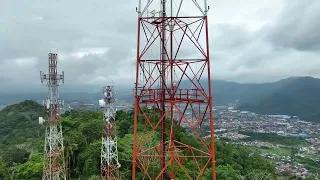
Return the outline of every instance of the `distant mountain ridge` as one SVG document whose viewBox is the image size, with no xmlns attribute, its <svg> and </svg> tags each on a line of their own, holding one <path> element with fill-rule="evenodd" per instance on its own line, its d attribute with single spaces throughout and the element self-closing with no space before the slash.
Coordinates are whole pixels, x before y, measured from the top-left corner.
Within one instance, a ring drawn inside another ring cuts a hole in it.
<svg viewBox="0 0 320 180">
<path fill-rule="evenodd" d="M 281 114 L 296 115 L 304 119 L 309 120 L 320 121 L 320 110 L 317 109 L 320 105 L 320 79 L 307 76 L 303 77 L 292 77 L 269 83 L 243 83 L 229 82 L 221 80 L 211 80 L 213 104 L 218 105 L 224 105 L 237 100 L 239 101 L 238 109 L 251 111 L 263 114 Z M 40 93 L 0 95 L 0 105 L 4 105 L 16 103 L 26 99 L 39 100 L 45 99 L 47 95 L 45 90 Z M 78 92 L 73 93 L 60 91 L 60 97 L 67 101 L 79 101 L 77 102 L 85 101 L 98 102 L 98 99 L 102 99 L 102 93 L 98 92 L 94 93 Z M 117 97 L 118 99 L 125 100 L 130 103 L 133 103 L 133 86 L 127 86 L 121 87 L 116 87 Z M 189 88 L 190 84 L 186 81 L 182 81 L 180 87 L 183 88 Z M 205 85 L 206 80 L 202 80 Z M 207 86 L 202 87 L 207 89 Z"/>
<path fill-rule="evenodd" d="M 211 80 L 213 104 L 226 104 L 238 100 L 239 102 L 237 109 L 243 110 L 247 110 L 261 114 L 285 114 L 293 116 L 294 115 L 298 116 L 302 119 L 310 121 L 316 121 L 320 122 L 320 79 L 308 76 L 302 77 L 291 77 L 274 82 L 266 83 L 242 83 L 228 82 L 220 80 Z"/>
<path fill-rule="evenodd" d="M 320 121 L 320 79 L 315 78 L 307 76 L 305 77 L 294 77 L 286 79 L 281 80 L 274 83 L 269 84 L 270 88 L 265 92 L 261 94 L 255 98 L 251 100 L 241 102 L 238 109 L 251 111 L 262 114 L 281 114 L 294 115 L 298 116 L 302 119 L 312 121 Z"/>
</svg>

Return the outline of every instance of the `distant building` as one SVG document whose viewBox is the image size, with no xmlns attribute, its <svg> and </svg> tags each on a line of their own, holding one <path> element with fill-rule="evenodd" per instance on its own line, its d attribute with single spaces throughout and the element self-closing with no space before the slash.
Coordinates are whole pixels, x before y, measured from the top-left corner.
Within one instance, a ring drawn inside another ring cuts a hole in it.
<svg viewBox="0 0 320 180">
<path fill-rule="evenodd" d="M 304 133 L 292 133 L 291 136 L 301 137 L 306 138 L 308 137 L 308 135 Z"/>
<path fill-rule="evenodd" d="M 271 117 L 283 119 L 290 119 L 291 117 L 292 116 L 284 115 L 268 115 Z"/>
</svg>

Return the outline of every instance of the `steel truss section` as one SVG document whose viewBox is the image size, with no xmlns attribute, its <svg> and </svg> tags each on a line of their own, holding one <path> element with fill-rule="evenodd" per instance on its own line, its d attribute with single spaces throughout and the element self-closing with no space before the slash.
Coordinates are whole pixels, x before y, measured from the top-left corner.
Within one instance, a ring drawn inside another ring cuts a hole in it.
<svg viewBox="0 0 320 180">
<path fill-rule="evenodd" d="M 206 179 L 216 179 L 214 145 L 214 125 L 212 110 L 212 104 L 210 76 L 210 64 L 208 32 L 208 20 L 207 15 L 208 9 L 206 0 L 203 0 L 204 9 L 195 1 L 189 1 L 200 14 L 195 16 L 182 15 L 183 5 L 183 0 L 179 0 L 178 9 L 173 9 L 173 4 L 164 0 L 151 0 L 144 3 L 139 0 L 138 15 L 138 33 L 135 92 L 134 125 L 134 137 L 132 175 L 132 179 Z M 196 143 L 185 137 L 180 137 L 187 134 L 180 126 L 184 126 L 196 139 Z M 159 11 L 155 10 L 150 11 L 150 7 L 154 7 L 161 6 Z M 157 140 L 153 139 L 158 136 Z"/>
<path fill-rule="evenodd" d="M 114 86 L 104 86 L 103 91 L 104 99 L 100 100 L 99 103 L 100 106 L 103 110 L 103 118 L 105 122 L 105 130 L 104 137 L 102 137 L 101 158 L 101 177 L 102 179 L 111 180 L 119 180 L 120 178 L 120 171 L 119 173 L 120 164 L 118 160 L 117 139 L 116 127 L 114 123 L 115 123 L 115 116 L 116 112 L 115 105 L 115 93 L 113 87 Z"/>
<path fill-rule="evenodd" d="M 49 115 L 48 120 L 44 120 L 41 116 L 38 123 L 46 125 L 45 138 L 44 155 L 43 164 L 43 171 L 42 180 L 57 180 L 66 179 L 66 171 L 64 155 L 64 148 L 62 130 L 60 112 L 63 105 L 63 101 L 59 99 L 58 86 L 64 83 L 64 73 L 60 74 L 57 73 L 57 67 L 58 55 L 55 53 L 49 53 L 49 74 L 44 74 L 40 72 L 41 81 L 44 85 L 48 86 L 48 98 L 44 101 L 44 105 L 47 107 Z"/>
</svg>

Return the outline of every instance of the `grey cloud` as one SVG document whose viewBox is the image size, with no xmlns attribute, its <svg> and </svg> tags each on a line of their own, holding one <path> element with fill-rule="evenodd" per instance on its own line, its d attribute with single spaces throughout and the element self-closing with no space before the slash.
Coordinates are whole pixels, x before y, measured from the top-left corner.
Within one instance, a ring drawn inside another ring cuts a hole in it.
<svg viewBox="0 0 320 180">
<path fill-rule="evenodd" d="M 257 37 L 253 35 L 255 34 L 251 34 L 244 29 L 240 26 L 235 25 L 223 24 L 217 24 L 213 26 L 210 28 L 214 30 L 220 32 L 220 35 L 214 39 L 213 43 L 212 41 L 213 47 L 216 47 L 220 49 L 227 49 L 242 48 L 252 41 Z"/>
<path fill-rule="evenodd" d="M 297 50 L 316 51 L 320 50 L 320 33 L 319 35 L 320 27 L 320 10 L 320 0 L 291 0 L 287 1 L 286 8 L 282 15 L 271 29 L 267 37 L 274 45 L 297 49 Z"/>
<path fill-rule="evenodd" d="M 316 77 L 320 77 L 320 72 L 316 73 L 313 67 L 318 67 L 320 63 L 316 58 L 319 57 L 320 53 L 316 51 L 306 51 L 290 46 L 280 45 L 270 40 L 270 35 L 275 32 L 275 29 L 281 29 L 279 24 L 275 24 L 272 28 L 267 25 L 255 31 L 249 31 L 240 25 L 220 24 L 216 24 L 210 28 L 218 35 L 213 36 L 210 41 L 211 53 L 212 60 L 211 64 L 213 69 L 212 74 L 213 78 L 218 79 L 223 79 L 240 82 L 268 82 L 291 76 L 311 75 Z M 295 37 L 287 40 L 298 42 L 300 37 Z M 302 63 L 302 59 L 307 59 L 310 65 Z M 286 37 L 278 37 L 279 41 L 283 40 Z M 318 34 L 315 30 L 310 36 Z M 307 29 L 308 25 L 304 28 Z M 311 15 L 305 14 L 307 16 Z"/>
<path fill-rule="evenodd" d="M 73 80 L 80 76 L 87 76 L 102 68 L 106 68 L 106 74 L 111 74 L 126 57 L 131 48 L 136 46 L 135 39 L 130 33 L 129 29 L 134 32 L 136 31 L 127 24 L 130 21 L 135 21 L 137 16 L 133 2 L 121 1 L 115 1 L 113 2 L 100 0 L 92 2 L 70 0 L 66 2 L 62 1 L 49 1 L 45 3 L 42 1 L 37 0 L 32 3 L 24 3 L 17 0 L 13 0 L 0 7 L 0 23 L 1 27 L 6 27 L 0 29 L 0 65 L 3 60 L 10 59 L 28 57 L 35 57 L 39 60 L 34 69 L 26 69 L 18 73 L 23 74 L 31 74 L 29 81 L 38 81 L 38 70 L 47 70 L 47 52 L 52 49 L 57 49 L 61 52 L 68 53 L 77 51 L 80 48 L 86 48 L 97 47 L 110 48 L 109 52 L 103 55 L 89 54 L 79 59 L 71 58 L 65 61 L 61 60 L 58 68 L 64 70 L 68 75 Z M 16 70 L 13 63 L 11 67 L 7 67 L 12 71 Z M 121 31 L 121 28 L 128 31 Z"/>
<path fill-rule="evenodd" d="M 267 58 L 263 56 L 269 52 L 265 52 L 266 47 L 265 42 L 260 41 L 261 34 L 254 32 L 249 32 L 241 26 L 237 25 L 221 24 L 217 24 L 211 28 L 219 32 L 219 36 L 212 38 L 211 43 L 212 53 L 210 54 L 214 55 L 216 60 L 227 61 L 233 61 L 227 68 L 232 71 L 234 71 L 238 68 L 242 66 L 247 66 L 245 67 L 253 68 L 261 62 L 263 57 L 265 59 Z"/>
<path fill-rule="evenodd" d="M 11 76 L 1 76 L 0 81 L 5 81 L 8 85 L 13 78 L 18 82 L 32 84 L 33 87 L 40 87 L 39 70 L 47 71 L 47 54 L 50 49 L 57 48 L 62 53 L 69 53 L 74 52 L 81 48 L 90 48 L 94 47 L 109 48 L 108 52 L 104 54 L 89 54 L 79 58 L 71 57 L 67 59 L 60 59 L 58 71 L 64 70 L 66 75 L 66 87 L 86 87 L 85 81 L 101 76 L 108 78 L 119 76 L 128 76 L 129 71 L 135 71 L 137 30 L 137 15 L 135 11 L 137 1 L 118 0 L 110 2 L 105 0 L 87 1 L 70 0 L 66 1 L 59 0 L 44 2 L 40 0 L 35 0 L 31 3 L 26 1 L 12 0 L 0 7 L 0 66 L 8 59 L 27 57 L 36 57 L 38 61 L 33 67 L 25 68 L 15 67 L 5 63 L 5 68 L 11 72 L 16 72 L 20 75 L 13 76 L 14 73 L 7 73 Z M 319 14 L 320 4 L 318 0 L 288 1 L 283 14 L 275 24 L 256 31 L 249 31 L 242 25 L 229 24 L 226 18 L 223 23 L 210 25 L 210 32 L 211 64 L 213 68 L 212 75 L 215 78 L 238 81 L 267 81 L 298 74 L 310 74 L 317 75 L 313 69 L 306 66 L 302 68 L 289 65 L 301 63 L 301 58 L 308 58 L 311 62 L 319 53 L 315 52 L 299 53 L 305 50 L 319 50 L 319 44 L 320 40 L 318 27 L 320 27 Z M 193 55 L 192 49 L 187 46 L 180 51 L 184 56 Z M 316 60 L 312 67 L 317 67 Z M 285 68 L 292 67 L 291 71 Z M 259 14 L 264 13 L 257 10 Z"/>
</svg>

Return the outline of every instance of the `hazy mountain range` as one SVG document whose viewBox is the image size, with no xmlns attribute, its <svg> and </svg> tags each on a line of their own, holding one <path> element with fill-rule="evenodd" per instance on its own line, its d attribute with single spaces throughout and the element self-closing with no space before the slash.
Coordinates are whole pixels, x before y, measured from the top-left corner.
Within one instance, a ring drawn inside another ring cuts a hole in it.
<svg viewBox="0 0 320 180">
<path fill-rule="evenodd" d="M 219 80 L 212 80 L 212 86 L 213 104 L 226 104 L 238 100 L 239 104 L 237 108 L 243 110 L 248 110 L 259 113 L 266 114 L 281 114 L 296 115 L 307 120 L 320 120 L 320 79 L 309 77 L 292 77 L 280 80 L 276 82 L 259 84 L 255 83 L 246 83 L 244 84 Z M 27 99 L 38 100 L 46 98 L 46 91 L 40 93 L 20 94 L 4 94 L 0 95 L 0 104 L 4 105 L 18 102 Z M 62 99 L 69 101 L 97 101 L 102 98 L 101 92 L 93 93 L 78 92 L 76 93 L 67 93 L 61 92 L 60 95 Z M 132 88 L 126 87 L 116 87 L 117 97 L 132 103 L 133 101 L 133 92 Z M 180 87 L 186 87 L 186 83 L 182 83 Z"/>
<path fill-rule="evenodd" d="M 240 103 L 239 109 L 244 109 L 259 113 L 268 114 L 281 114 L 296 115 L 305 120 L 318 121 L 320 122 L 320 79 L 309 77 L 293 77 L 286 79 L 273 83 L 263 84 L 253 86 L 250 91 L 253 95 L 246 96 Z"/>
</svg>

